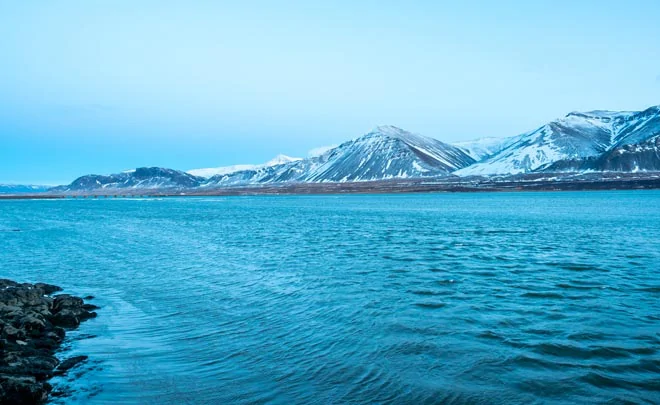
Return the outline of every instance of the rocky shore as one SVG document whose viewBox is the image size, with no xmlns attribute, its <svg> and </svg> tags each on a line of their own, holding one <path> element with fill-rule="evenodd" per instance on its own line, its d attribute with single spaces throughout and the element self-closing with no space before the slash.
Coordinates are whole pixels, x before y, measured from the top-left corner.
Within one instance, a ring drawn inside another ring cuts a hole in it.
<svg viewBox="0 0 660 405">
<path fill-rule="evenodd" d="M 19 404 L 39 404 L 46 401 L 53 387 L 47 382 L 52 376 L 63 374 L 81 362 L 87 360 L 86 356 L 76 356 L 60 362 L 54 355 L 59 348 L 66 334 L 66 329 L 76 328 L 82 321 L 96 316 L 94 310 L 99 307 L 87 303 L 81 298 L 65 294 L 52 295 L 62 289 L 56 286 L 42 283 L 32 284 L 20 283 L 0 278 L 0 404 L 6 405 Z"/>
</svg>

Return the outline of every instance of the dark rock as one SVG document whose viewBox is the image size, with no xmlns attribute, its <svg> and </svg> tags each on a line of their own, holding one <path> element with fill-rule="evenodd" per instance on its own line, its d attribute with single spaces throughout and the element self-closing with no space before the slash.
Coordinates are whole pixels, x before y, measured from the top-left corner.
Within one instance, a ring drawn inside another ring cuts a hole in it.
<svg viewBox="0 0 660 405">
<path fill-rule="evenodd" d="M 53 297 L 54 298 L 53 307 L 53 312 L 56 313 L 64 309 L 70 309 L 81 308 L 83 304 L 83 300 L 81 298 L 72 296 L 68 294 L 61 294 Z"/>
<path fill-rule="evenodd" d="M 37 349 L 45 349 L 50 351 L 54 351 L 61 345 L 62 339 L 58 336 L 52 332 L 49 332 L 47 336 L 39 337 L 41 338 L 31 339 L 30 342 L 33 347 Z"/>
<path fill-rule="evenodd" d="M 42 283 L 35 284 L 19 283 L 5 279 L 0 279 L 0 404 L 40 404 L 46 401 L 52 388 L 46 381 L 54 375 L 64 373 L 86 359 L 88 356 L 78 356 L 68 359 L 60 364 L 54 354 L 60 347 L 66 332 L 62 327 L 72 328 L 78 326 L 80 322 L 96 316 L 97 305 L 85 304 L 81 298 L 62 293 L 52 298 L 47 295 L 62 290 L 58 286 Z"/>
<path fill-rule="evenodd" d="M 40 314 L 36 315 L 28 315 L 22 318 L 18 322 L 21 329 L 25 331 L 26 335 L 33 336 L 37 337 L 42 335 L 46 328 L 46 322 Z"/>
<path fill-rule="evenodd" d="M 64 338 L 66 333 L 64 329 L 56 326 L 56 327 L 53 328 L 53 333 L 54 333 L 61 339 L 63 339 Z"/>
<path fill-rule="evenodd" d="M 62 290 L 63 289 L 58 286 L 53 285 L 44 283 L 37 283 L 36 282 L 35 287 L 40 288 L 44 291 L 44 294 L 49 295 L 55 292 L 62 291 Z"/>
<path fill-rule="evenodd" d="M 72 368 L 76 366 L 80 363 L 88 359 L 88 356 L 82 355 L 78 356 L 72 357 L 66 360 L 59 364 L 55 371 L 55 375 L 60 375 L 65 373 Z"/>
<path fill-rule="evenodd" d="M 58 312 L 51 317 L 50 321 L 55 325 L 63 327 L 74 328 L 80 325 L 80 319 L 77 312 L 67 309 L 63 309 Z"/>
<path fill-rule="evenodd" d="M 98 309 L 98 307 L 91 304 L 84 304 L 84 301 L 80 298 L 65 294 L 55 295 L 52 307 L 52 314 L 50 321 L 55 325 L 65 327 L 76 327 L 84 320 L 96 317 L 97 313 L 89 311 L 92 309 Z"/>
<path fill-rule="evenodd" d="M 5 279 L 0 279 L 0 289 L 3 289 L 9 287 L 14 287 L 18 285 L 19 284 L 11 280 Z"/>
<path fill-rule="evenodd" d="M 2 405 L 25 405 L 40 404 L 46 401 L 48 395 L 52 388 L 47 382 L 39 382 L 33 377 L 0 375 L 0 397 Z"/>
<path fill-rule="evenodd" d="M 2 335 L 9 340 L 14 342 L 19 339 L 24 339 L 25 335 L 24 331 L 14 327 L 10 325 L 3 327 Z"/>
<path fill-rule="evenodd" d="M 8 367 L 0 369 L 2 373 L 7 374 L 28 375 L 34 377 L 38 381 L 43 381 L 53 376 L 54 369 L 58 365 L 59 361 L 53 356 L 32 356 L 18 359 Z"/>
</svg>

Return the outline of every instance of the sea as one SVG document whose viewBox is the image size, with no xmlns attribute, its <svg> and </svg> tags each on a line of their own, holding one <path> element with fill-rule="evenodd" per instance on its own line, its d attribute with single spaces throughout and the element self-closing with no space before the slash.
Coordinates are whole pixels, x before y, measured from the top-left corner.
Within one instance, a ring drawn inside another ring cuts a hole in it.
<svg viewBox="0 0 660 405">
<path fill-rule="evenodd" d="M 51 382 L 68 396 L 51 399 L 54 404 L 471 404 L 660 403 L 660 191 L 448 193 L 360 195 L 116 198 L 0 201 L 0 277 L 26 282 L 47 282 L 62 286 L 67 293 L 93 296 L 99 315 L 69 333 L 59 357 L 88 354 L 88 362 Z"/>
</svg>

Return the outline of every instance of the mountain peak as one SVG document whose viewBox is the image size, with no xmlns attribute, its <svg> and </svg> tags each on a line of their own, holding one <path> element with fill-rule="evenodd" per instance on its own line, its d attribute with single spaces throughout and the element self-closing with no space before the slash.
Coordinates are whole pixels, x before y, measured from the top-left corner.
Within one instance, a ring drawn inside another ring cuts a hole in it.
<svg viewBox="0 0 660 405">
<path fill-rule="evenodd" d="M 566 118 L 573 117 L 583 118 L 590 119 L 610 119 L 619 116 L 631 115 L 636 112 L 620 111 L 598 110 L 593 110 L 591 111 L 580 112 L 578 111 L 573 111 L 566 115 Z"/>
<path fill-rule="evenodd" d="M 424 143 L 432 139 L 403 129 L 393 125 L 381 125 L 376 127 L 369 132 L 358 139 L 385 138 L 400 140 L 406 143 Z M 439 142 L 436 139 L 432 141 Z"/>
<path fill-rule="evenodd" d="M 407 135 L 411 134 L 411 133 L 400 128 L 392 125 L 380 125 L 371 130 L 369 134 L 376 134 L 388 136 L 399 137 L 397 136 Z"/>
<path fill-rule="evenodd" d="M 264 164 L 263 166 L 268 167 L 297 161 L 303 159 L 299 158 L 291 157 L 283 154 L 279 154 Z"/>
<path fill-rule="evenodd" d="M 611 122 L 631 119 L 634 117 L 654 115 L 655 114 L 660 113 L 660 105 L 656 106 L 653 106 L 641 111 L 615 111 L 607 110 L 577 111 L 571 112 L 564 117 L 564 119 L 571 118 L 575 118 L 607 122 Z"/>
<path fill-rule="evenodd" d="M 537 129 L 522 135 L 512 144 L 472 166 L 461 170 L 455 174 L 464 175 L 513 174 L 549 170 L 573 170 L 580 167 L 598 170 L 612 170 L 629 171 L 633 169 L 655 171 L 660 165 L 655 147 L 645 146 L 634 146 L 650 140 L 660 132 L 660 106 L 654 106 L 642 111 L 618 111 L 596 110 L 584 112 L 572 112 Z"/>
<path fill-rule="evenodd" d="M 660 105 L 655 105 L 657 106 L 653 106 L 645 110 L 644 113 L 660 113 Z"/>
</svg>

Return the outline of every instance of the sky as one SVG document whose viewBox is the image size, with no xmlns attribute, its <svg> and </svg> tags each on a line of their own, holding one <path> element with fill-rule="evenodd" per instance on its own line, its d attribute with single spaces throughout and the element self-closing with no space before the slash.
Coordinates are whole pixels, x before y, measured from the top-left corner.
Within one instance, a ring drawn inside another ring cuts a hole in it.
<svg viewBox="0 0 660 405">
<path fill-rule="evenodd" d="M 304 158 L 312 148 L 341 143 L 365 133 L 377 125 L 390 124 L 444 141 L 511 136 L 526 132 L 569 112 L 599 109 L 640 110 L 660 103 L 660 1 L 640 1 L 423 1 L 214 1 L 84 0 L 78 1 L 0 0 L 0 183 L 64 184 L 85 173 L 106 174 L 142 166 L 163 166 L 182 170 L 266 161 L 280 153 Z"/>
</svg>

